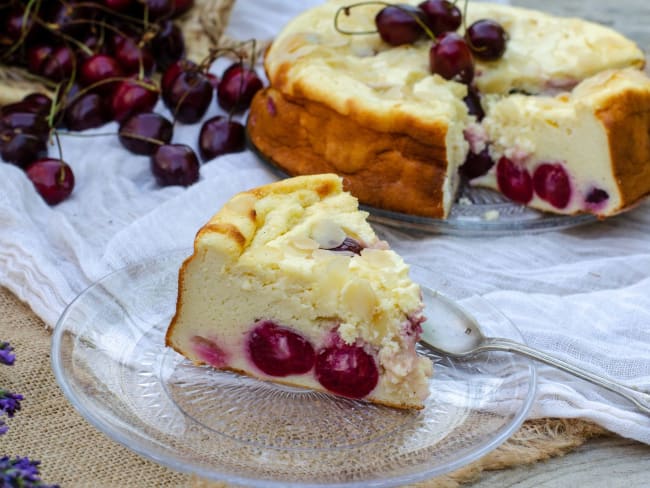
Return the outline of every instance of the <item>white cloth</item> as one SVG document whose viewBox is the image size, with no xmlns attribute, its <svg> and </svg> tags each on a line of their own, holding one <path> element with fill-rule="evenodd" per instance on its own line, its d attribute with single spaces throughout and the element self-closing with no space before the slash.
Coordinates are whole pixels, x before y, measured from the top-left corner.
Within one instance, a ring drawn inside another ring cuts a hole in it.
<svg viewBox="0 0 650 488">
<path fill-rule="evenodd" d="M 519 326 L 528 344 L 553 352 L 586 367 L 650 391 L 650 203 L 617 218 L 571 230 L 532 235 L 474 238 L 409 234 L 385 227 L 377 229 L 407 261 L 430 269 L 427 283 L 458 299 L 481 294 Z M 128 154 L 120 145 L 115 135 L 90 137 L 62 136 L 64 158 L 74 169 L 77 184 L 72 198 L 54 207 L 45 205 L 21 170 L 10 164 L 0 164 L 0 282 L 28 304 L 51 327 L 66 305 L 87 286 L 115 268 L 177 248 L 191 246 L 196 231 L 233 193 L 275 180 L 275 175 L 250 152 L 224 156 L 201 166 L 201 181 L 187 189 L 176 187 L 158 188 L 153 181 L 147 157 Z M 580 417 L 589 419 L 621 435 L 650 444 L 650 417 L 637 413 L 629 403 L 585 382 L 543 366 L 539 368 L 539 391 L 531 417 Z M 319 1 L 292 2 L 287 0 L 239 0 L 229 30 L 240 38 L 270 38 L 295 13 Z M 196 146 L 198 125 L 177 128 L 173 140 Z M 115 122 L 89 133 L 116 133 Z M 206 118 L 220 112 L 213 102 Z"/>
</svg>

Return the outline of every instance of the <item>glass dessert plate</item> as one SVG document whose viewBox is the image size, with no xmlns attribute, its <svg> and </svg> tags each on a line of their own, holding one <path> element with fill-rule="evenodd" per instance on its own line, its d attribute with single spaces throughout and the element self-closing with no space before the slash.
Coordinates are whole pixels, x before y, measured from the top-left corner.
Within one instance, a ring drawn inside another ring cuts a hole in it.
<svg viewBox="0 0 650 488">
<path fill-rule="evenodd" d="M 543 212 L 515 203 L 497 192 L 486 188 L 473 187 L 465 184 L 460 189 L 447 219 L 438 219 L 382 209 L 366 205 L 359 206 L 369 212 L 371 221 L 389 226 L 428 232 L 471 237 L 508 235 L 526 233 L 535 233 L 561 230 L 599 221 L 596 216 L 590 214 L 564 215 Z M 249 145 L 258 158 L 263 162 L 279 177 L 288 178 L 287 174 L 249 141 Z"/>
<path fill-rule="evenodd" d="M 90 423 L 121 444 L 146 457 L 171 468 L 207 478 L 249 486 L 280 487 L 381 487 L 398 486 L 441 475 L 482 457 L 506 440 L 522 423 L 533 401 L 536 381 L 534 368 L 526 359 L 503 353 L 487 353 L 467 362 L 432 355 L 435 371 L 430 383 L 431 394 L 422 411 L 404 411 L 270 383 L 194 365 L 164 345 L 164 336 L 176 303 L 178 267 L 191 250 L 181 250 L 115 271 L 80 294 L 63 312 L 53 335 L 52 363 L 55 375 L 68 400 Z M 487 333 L 523 340 L 514 325 L 480 298 L 464 302 L 462 307 L 477 318 Z M 439 313 L 450 301 L 435 302 L 435 293 L 427 297 Z"/>
</svg>

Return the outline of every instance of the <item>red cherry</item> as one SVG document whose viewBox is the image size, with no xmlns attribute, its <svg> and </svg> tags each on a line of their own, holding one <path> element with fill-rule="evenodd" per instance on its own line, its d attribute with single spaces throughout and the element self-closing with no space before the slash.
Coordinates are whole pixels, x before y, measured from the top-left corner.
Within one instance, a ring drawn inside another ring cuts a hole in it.
<svg viewBox="0 0 650 488">
<path fill-rule="evenodd" d="M 485 61 L 494 61 L 500 59 L 505 51 L 507 36 L 502 26 L 498 23 L 489 19 L 483 19 L 475 22 L 466 29 L 465 37 L 474 55 L 478 58 Z"/>
<path fill-rule="evenodd" d="M 424 23 L 424 17 L 422 11 L 412 6 L 403 4 L 391 5 L 385 7 L 379 11 L 375 18 L 375 23 L 380 36 L 383 41 L 393 46 L 415 43 L 425 32 L 416 19 L 420 19 Z"/>
<path fill-rule="evenodd" d="M 86 86 L 94 85 L 110 78 L 118 78 L 123 76 L 123 72 L 116 60 L 110 56 L 102 54 L 96 54 L 86 59 L 81 65 L 79 76 L 82 84 Z M 96 87 L 103 93 L 109 93 L 114 87 L 116 83 L 104 83 Z"/>
<path fill-rule="evenodd" d="M 201 128 L 199 139 L 199 147 L 202 160 L 205 161 L 210 160 L 220 155 L 243 151 L 245 148 L 245 128 L 241 123 L 234 121 L 222 116 L 216 116 L 204 122 Z"/>
<path fill-rule="evenodd" d="M 163 99 L 169 109 L 177 120 L 182 123 L 190 124 L 198 122 L 203 116 L 207 110 L 213 96 L 213 88 L 208 78 L 202 73 L 198 71 L 181 71 L 176 77 L 169 90 L 163 93 Z"/>
<path fill-rule="evenodd" d="M 379 375 L 377 366 L 373 357 L 365 351 L 363 347 L 345 344 L 341 339 L 337 337 L 333 344 L 318 351 L 316 358 L 315 369 L 316 377 L 323 387 L 336 394 L 352 398 L 362 398 L 366 396 L 376 387 Z"/>
<path fill-rule="evenodd" d="M 151 42 L 151 49 L 161 70 L 166 70 L 171 64 L 181 59 L 185 52 L 185 42 L 180 28 L 174 24 L 171 20 L 166 20 L 159 23 L 160 28 L 156 35 Z"/>
<path fill-rule="evenodd" d="M 142 112 L 151 112 L 159 99 L 159 92 L 153 83 L 149 80 L 126 80 L 119 83 L 116 88 L 111 100 L 111 106 L 114 119 L 120 122 L 125 121 L 131 115 Z"/>
<path fill-rule="evenodd" d="M 431 72 L 439 75 L 448 80 L 452 80 L 467 84 L 471 82 L 474 76 L 474 62 L 471 51 L 463 38 L 458 34 L 454 32 L 448 32 L 440 37 L 432 46 L 429 53 L 430 67 Z"/>
<path fill-rule="evenodd" d="M 0 135 L 0 154 L 3 160 L 18 166 L 24 168 L 36 160 L 47 156 L 47 146 L 46 141 L 42 138 L 28 132 L 6 132 Z"/>
<path fill-rule="evenodd" d="M 141 47 L 135 39 L 131 37 L 119 36 L 114 37 L 115 47 L 113 53 L 117 62 L 125 74 L 130 75 L 139 74 L 141 69 L 143 74 L 148 75 L 152 72 L 155 64 L 154 58 L 150 50 L 146 47 Z"/>
<path fill-rule="evenodd" d="M 246 66 L 242 63 L 235 63 L 228 67 L 224 72 L 218 86 L 217 95 L 218 103 L 220 107 L 227 111 L 241 112 L 245 110 L 249 107 L 254 95 L 263 88 L 263 84 L 255 71 L 251 68 Z"/>
<path fill-rule="evenodd" d="M 556 164 L 544 163 L 537 167 L 533 175 L 533 183 L 534 189 L 538 196 L 558 209 L 562 209 L 566 207 L 570 200 L 572 191 L 570 181 L 567 173 L 561 164 Z"/>
<path fill-rule="evenodd" d="M 315 354 L 314 349 L 310 342 L 299 334 L 287 328 L 268 320 L 264 320 L 256 323 L 247 340 L 247 350 L 253 364 L 264 373 L 271 376 L 282 377 L 309 372 L 313 368 Z"/>
<path fill-rule="evenodd" d="M 133 153 L 138 154 L 153 154 L 161 144 L 166 144 L 171 141 L 173 133 L 173 127 L 171 122 L 161 115 L 153 112 L 137 113 L 122 123 L 119 129 L 119 140 L 123 146 Z"/>
<path fill-rule="evenodd" d="M 104 4 L 109 8 L 113 10 L 122 12 L 129 9 L 133 4 L 135 0 L 103 0 Z"/>
<path fill-rule="evenodd" d="M 496 171 L 499 190 L 508 198 L 518 203 L 527 204 L 532 199 L 533 193 L 533 185 L 531 176 L 527 170 L 517 165 L 511 160 L 505 157 L 501 157 L 498 162 Z"/>
<path fill-rule="evenodd" d="M 460 10 L 455 4 L 445 0 L 428 0 L 419 4 L 419 8 L 423 11 L 426 24 L 436 37 L 446 32 L 456 31 L 461 24 L 462 20 L 462 15 Z"/>
<path fill-rule="evenodd" d="M 494 165 L 494 162 L 489 153 L 488 148 L 484 148 L 481 152 L 477 154 L 470 151 L 467 156 L 463 165 L 459 168 L 459 172 L 469 180 L 485 175 Z"/>
<path fill-rule="evenodd" d="M 76 131 L 80 131 L 101 126 L 110 121 L 110 113 L 102 96 L 96 93 L 90 92 L 82 95 L 72 102 L 65 110 L 65 124 L 71 130 Z"/>
<path fill-rule="evenodd" d="M 45 158 L 36 161 L 27 167 L 25 171 L 28 177 L 32 182 L 38 192 L 49 205 L 55 205 L 68 198 L 72 192 L 74 187 L 74 176 L 72 170 L 69 165 L 60 159 Z"/>
<path fill-rule="evenodd" d="M 193 61 L 185 59 L 181 59 L 171 64 L 165 70 L 161 79 L 161 91 L 164 99 L 171 89 L 174 82 L 180 73 L 184 71 L 190 71 L 199 69 Z"/>
<path fill-rule="evenodd" d="M 41 75 L 42 71 L 42 67 L 45 62 L 51 55 L 54 48 L 48 45 L 35 45 L 37 46 L 32 46 L 27 49 L 27 63 L 29 71 L 35 74 Z"/>
<path fill-rule="evenodd" d="M 74 69 L 74 62 L 75 54 L 68 46 L 60 46 L 55 48 L 44 62 L 43 62 L 40 69 L 40 74 L 45 77 L 55 81 L 61 81 L 70 77 Z"/>
<path fill-rule="evenodd" d="M 160 186 L 176 185 L 188 186 L 199 180 L 199 162 L 197 156 L 189 146 L 181 144 L 166 144 L 158 147 L 151 160 L 151 170 L 157 182 Z"/>
</svg>

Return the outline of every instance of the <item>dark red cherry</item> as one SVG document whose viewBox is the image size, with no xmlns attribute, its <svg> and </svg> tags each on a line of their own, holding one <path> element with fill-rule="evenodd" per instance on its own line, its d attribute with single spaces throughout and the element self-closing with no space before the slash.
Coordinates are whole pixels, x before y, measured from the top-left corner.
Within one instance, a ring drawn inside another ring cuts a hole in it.
<svg viewBox="0 0 650 488">
<path fill-rule="evenodd" d="M 201 128 L 199 139 L 199 148 L 202 160 L 205 161 L 210 160 L 220 155 L 243 151 L 245 148 L 245 128 L 241 123 L 234 121 L 222 116 L 216 116 L 204 122 Z"/>
<path fill-rule="evenodd" d="M 528 203 L 532 199 L 533 193 L 533 186 L 532 179 L 528 171 L 504 156 L 500 158 L 497 164 L 497 179 L 499 190 L 508 198 L 516 202 L 524 204 Z"/>
<path fill-rule="evenodd" d="M 261 80 L 253 69 L 241 63 L 235 63 L 225 70 L 218 85 L 217 96 L 219 106 L 227 111 L 239 112 L 245 110 L 249 107 L 254 95 L 263 88 L 263 84 Z"/>
<path fill-rule="evenodd" d="M 188 186 L 199 180 L 199 162 L 197 156 L 189 146 L 181 144 L 166 144 L 158 147 L 151 159 L 151 170 L 157 182 L 160 186 L 178 185 L 184 186 Z"/>
<path fill-rule="evenodd" d="M 468 154 L 464 163 L 459 169 L 459 173 L 469 180 L 485 175 L 494 165 L 494 162 L 489 153 L 488 148 L 484 148 L 481 152 L 477 154 L 470 151 Z"/>
<path fill-rule="evenodd" d="M 33 162 L 47 156 L 47 144 L 44 139 L 28 132 L 5 132 L 0 135 L 0 154 L 3 160 L 16 165 L 22 168 L 26 167 Z"/>
<path fill-rule="evenodd" d="M 160 69 L 164 71 L 171 65 L 183 57 L 185 53 L 185 47 L 184 38 L 179 27 L 174 24 L 171 20 L 166 20 L 159 23 L 159 30 L 151 42 L 151 48 L 154 56 Z M 176 4 L 180 3 L 177 0 Z"/>
<path fill-rule="evenodd" d="M 135 0 L 103 0 L 103 3 L 109 8 L 116 11 L 120 12 L 128 10 L 133 4 Z"/>
<path fill-rule="evenodd" d="M 57 46 L 44 61 L 40 69 L 40 74 L 49 79 L 56 81 L 61 81 L 67 79 L 72 75 L 75 65 L 75 53 L 68 46 Z"/>
<path fill-rule="evenodd" d="M 181 59 L 169 65 L 164 71 L 161 81 L 161 91 L 164 100 L 166 96 L 170 92 L 174 82 L 180 73 L 184 71 L 194 71 L 198 70 L 196 63 L 187 59 Z"/>
<path fill-rule="evenodd" d="M 152 112 L 134 114 L 120 125 L 119 132 L 119 140 L 126 149 L 135 154 L 150 155 L 154 153 L 160 145 L 170 143 L 173 133 L 173 127 L 171 122 L 162 115 Z"/>
<path fill-rule="evenodd" d="M 313 368 L 315 356 L 314 348 L 308 340 L 299 334 L 287 328 L 268 320 L 264 320 L 256 323 L 247 340 L 247 349 L 251 360 L 256 367 L 269 376 L 281 377 L 307 373 Z"/>
<path fill-rule="evenodd" d="M 23 107 L 25 105 L 22 101 L 18 103 L 3 107 L 2 111 L 0 111 L 0 132 L 12 131 L 21 132 L 29 132 L 45 140 L 49 134 L 49 126 L 44 114 L 26 111 L 27 109 Z M 19 106 L 22 107 L 9 112 L 9 108 Z"/>
<path fill-rule="evenodd" d="M 428 0 L 419 4 L 419 7 L 424 14 L 424 21 L 435 36 L 439 36 L 445 32 L 456 31 L 461 24 L 462 20 L 462 15 L 460 9 L 453 3 L 446 0 Z"/>
<path fill-rule="evenodd" d="M 71 130 L 76 131 L 81 131 L 103 125 L 111 120 L 110 111 L 107 106 L 106 101 L 101 95 L 93 92 L 88 92 L 78 97 L 66 108 L 64 118 L 66 127 Z"/>
<path fill-rule="evenodd" d="M 149 80 L 139 80 L 131 79 L 119 82 L 111 98 L 111 107 L 113 118 L 119 122 L 124 121 L 133 114 L 152 111 L 158 100 L 159 94 L 157 87 Z"/>
<path fill-rule="evenodd" d="M 421 11 L 412 6 L 403 4 L 391 5 L 385 7 L 379 11 L 375 18 L 375 23 L 380 36 L 384 42 L 394 46 L 413 43 L 423 36 L 424 30 L 418 22 L 419 18 L 424 23 L 424 17 Z"/>
<path fill-rule="evenodd" d="M 345 237 L 344 241 L 340 245 L 336 247 L 327 249 L 328 250 L 338 252 L 350 252 L 355 254 L 360 255 L 362 250 L 365 248 L 360 242 L 350 237 Z"/>
<path fill-rule="evenodd" d="M 559 209 L 565 208 L 569 203 L 572 191 L 569 176 L 561 164 L 555 164 L 545 163 L 538 166 L 533 175 L 533 186 L 535 191 L 539 197 Z"/>
<path fill-rule="evenodd" d="M 103 93 L 110 93 L 115 86 L 114 82 L 105 84 L 105 80 L 112 78 L 118 78 L 123 77 L 124 73 L 117 62 L 114 57 L 103 54 L 96 54 L 86 59 L 81 65 L 79 74 L 79 78 L 82 84 L 86 86 L 100 84 L 96 87 Z"/>
<path fill-rule="evenodd" d="M 315 364 L 315 375 L 320 384 L 329 391 L 336 394 L 352 398 L 362 398 L 366 396 L 376 387 L 379 375 L 377 366 L 373 356 L 367 353 L 362 346 L 345 344 L 341 339 L 336 339 L 333 344 L 318 351 Z"/>
<path fill-rule="evenodd" d="M 176 77 L 169 90 L 163 93 L 163 99 L 176 120 L 182 123 L 190 124 L 198 122 L 203 116 L 207 110 L 213 96 L 213 88 L 208 78 L 202 73 L 198 71 L 181 71 Z"/>
<path fill-rule="evenodd" d="M 46 45 L 35 45 L 27 48 L 27 66 L 30 72 L 40 75 L 42 74 L 42 67 L 47 59 L 50 57 L 54 49 L 52 46 Z"/>
<path fill-rule="evenodd" d="M 52 105 L 52 101 L 47 95 L 40 93 L 30 93 L 24 97 L 22 101 L 27 107 L 31 107 L 31 111 L 36 113 L 47 114 L 50 112 Z"/>
<path fill-rule="evenodd" d="M 437 74 L 448 80 L 452 80 L 467 84 L 471 82 L 474 76 L 474 61 L 470 50 L 463 37 L 454 32 L 448 32 L 440 37 L 432 46 L 429 53 L 430 69 L 432 73 Z"/>
<path fill-rule="evenodd" d="M 153 70 L 155 63 L 154 58 L 148 47 L 140 45 L 138 41 L 132 37 L 126 36 L 116 36 L 114 39 L 115 46 L 113 53 L 115 59 L 125 74 L 130 75 L 140 74 L 149 75 Z"/>
<path fill-rule="evenodd" d="M 475 22 L 467 28 L 465 35 L 468 45 L 476 58 L 486 61 L 494 61 L 500 59 L 505 51 L 506 47 L 507 36 L 502 26 L 498 23 L 489 19 L 483 19 Z"/>
<path fill-rule="evenodd" d="M 136 0 L 103 0 L 103 3 L 109 8 L 116 11 L 121 12 L 127 11 L 133 5 Z"/>
<path fill-rule="evenodd" d="M 597 205 L 609 199 L 609 194 L 605 190 L 598 188 L 594 188 L 590 190 L 586 197 L 586 203 Z"/>
<path fill-rule="evenodd" d="M 60 159 L 44 158 L 36 161 L 29 165 L 25 170 L 28 177 L 32 182 L 38 192 L 49 205 L 55 205 L 68 198 L 74 189 L 74 176 L 72 170 L 69 165 Z"/>
</svg>

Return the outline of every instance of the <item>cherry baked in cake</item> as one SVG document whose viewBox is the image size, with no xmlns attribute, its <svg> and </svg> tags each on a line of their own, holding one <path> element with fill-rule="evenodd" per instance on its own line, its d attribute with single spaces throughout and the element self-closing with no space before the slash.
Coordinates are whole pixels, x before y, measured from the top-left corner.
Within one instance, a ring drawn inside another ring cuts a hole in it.
<svg viewBox="0 0 650 488">
<path fill-rule="evenodd" d="M 283 29 L 266 54 L 265 65 L 270 85 L 254 97 L 248 122 L 250 138 L 259 151 L 289 175 L 335 172 L 345 177 L 346 187 L 365 205 L 434 218 L 446 218 L 462 182 L 492 188 L 518 204 L 560 214 L 591 213 L 603 218 L 633 206 L 650 193 L 650 79 L 642 70 L 645 64 L 643 52 L 631 41 L 608 27 L 575 18 L 563 18 L 528 9 L 469 1 L 462 23 L 452 3 L 438 0 L 404 2 L 388 6 L 380 2 L 354 6 L 343 0 L 331 0 L 298 16 Z"/>
<path fill-rule="evenodd" d="M 367 213 L 358 210 L 358 200 L 343 190 L 341 178 L 333 174 L 291 178 L 235 195 L 197 234 L 193 253 L 180 268 L 177 310 L 166 334 L 166 344 L 196 363 L 238 372 L 264 380 L 303 387 L 400 408 L 422 408 L 429 391 L 428 379 L 432 372 L 430 359 L 417 355 L 415 348 L 424 319 L 420 287 L 409 279 L 407 264 L 384 242 L 379 240 L 366 220 Z"/>
</svg>

